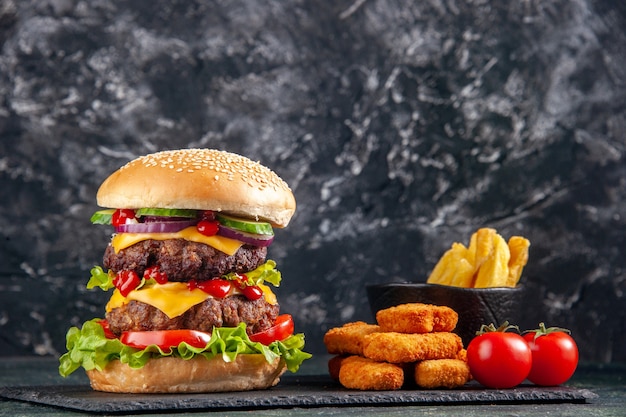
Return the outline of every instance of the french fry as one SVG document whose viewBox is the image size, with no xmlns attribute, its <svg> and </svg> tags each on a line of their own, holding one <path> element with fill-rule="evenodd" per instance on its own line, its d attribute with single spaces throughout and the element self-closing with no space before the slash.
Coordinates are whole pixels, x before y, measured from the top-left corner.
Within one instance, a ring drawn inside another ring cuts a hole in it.
<svg viewBox="0 0 626 417">
<path fill-rule="evenodd" d="M 466 258 L 461 258 L 456 265 L 456 267 L 452 266 L 455 270 L 449 285 L 459 287 L 470 287 L 472 286 L 475 268 Z"/>
<path fill-rule="evenodd" d="M 450 279 L 449 275 L 454 264 L 456 259 L 458 259 L 458 255 L 455 250 L 453 246 L 444 253 L 435 266 L 427 280 L 427 283 L 430 283 L 444 285 L 448 285 Z"/>
<path fill-rule="evenodd" d="M 466 287 L 471 285 L 474 272 L 474 266 L 472 260 L 472 256 L 468 249 L 463 244 L 454 242 L 451 249 L 453 253 L 450 257 L 450 263 L 446 265 L 448 284 L 449 285 L 460 287 Z"/>
<path fill-rule="evenodd" d="M 507 243 L 493 228 L 480 228 L 471 236 L 468 248 L 456 241 L 442 256 L 427 279 L 427 283 L 470 288 L 507 287 L 515 287 L 519 281 L 524 267 L 528 263 L 530 241 L 520 236 L 512 236 Z"/>
<path fill-rule="evenodd" d="M 479 288 L 502 287 L 506 286 L 509 274 L 508 264 L 510 259 L 510 250 L 505 240 L 498 234 L 494 234 L 492 246 L 493 248 L 492 253 L 479 268 L 474 285 L 475 288 Z"/>
<path fill-rule="evenodd" d="M 530 241 L 524 237 L 518 236 L 512 236 L 509 240 L 508 244 L 511 255 L 509 262 L 509 275 L 507 281 L 507 286 L 511 287 L 515 287 L 519 281 L 524 267 L 528 263 Z"/>
<path fill-rule="evenodd" d="M 426 282 L 443 285 L 466 286 L 471 285 L 472 277 L 474 273 L 474 266 L 468 259 L 468 251 L 464 245 L 455 242 L 449 250 L 445 252 L 438 262 Z"/>
<path fill-rule="evenodd" d="M 496 235 L 495 229 L 487 228 L 481 228 L 472 235 L 470 242 L 470 252 L 474 253 L 473 262 L 476 274 L 480 268 L 492 255 L 494 248 L 494 238 Z M 472 243 L 474 243 L 474 247 L 472 249 Z"/>
</svg>

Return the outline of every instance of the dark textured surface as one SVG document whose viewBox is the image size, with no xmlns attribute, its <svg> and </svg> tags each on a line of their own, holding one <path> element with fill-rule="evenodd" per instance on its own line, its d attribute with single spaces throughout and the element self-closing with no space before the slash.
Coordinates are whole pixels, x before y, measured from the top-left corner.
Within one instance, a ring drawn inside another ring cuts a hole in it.
<svg viewBox="0 0 626 417">
<path fill-rule="evenodd" d="M 101 413 L 124 413 L 158 411 L 164 412 L 186 410 L 244 410 L 268 408 L 342 406 L 362 407 L 376 405 L 394 406 L 401 405 L 497 404 L 514 403 L 583 403 L 598 396 L 589 390 L 563 387 L 549 388 L 540 388 L 529 386 L 506 390 L 485 390 L 477 386 L 471 388 L 452 390 L 357 391 L 344 389 L 334 383 L 327 377 L 306 376 L 297 379 L 287 378 L 279 385 L 267 391 L 255 391 L 231 393 L 160 395 L 118 394 L 95 392 L 88 386 L 58 386 L 0 387 L 0 397 L 20 400 L 69 409 Z"/>
<path fill-rule="evenodd" d="M 504 237 L 519 233 L 532 241 L 530 262 L 523 277 L 528 292 L 523 327 L 536 326 L 539 321 L 570 328 L 579 344 L 583 361 L 626 361 L 626 259 L 623 255 L 626 232 L 626 107 L 626 7 L 613 0 L 570 0 L 507 2 L 485 0 L 398 2 L 385 0 L 304 2 L 298 1 L 221 2 L 160 0 L 145 1 L 0 0 L 0 354 L 56 355 L 63 351 L 66 327 L 102 314 L 106 294 L 85 289 L 89 268 L 100 261 L 110 230 L 89 225 L 98 185 L 112 171 L 135 156 L 157 150 L 184 147 L 212 147 L 242 153 L 276 170 L 292 187 L 298 203 L 297 215 L 269 249 L 285 278 L 278 294 L 284 311 L 292 313 L 312 352 L 323 352 L 322 335 L 330 327 L 355 319 L 371 320 L 364 284 L 407 281 L 423 282 L 440 255 L 454 241 L 467 242 L 471 233 L 483 225 L 497 228 Z"/>
<path fill-rule="evenodd" d="M 454 332 L 461 336 L 466 347 L 483 324 L 493 324 L 497 327 L 507 321 L 511 323 L 518 323 L 523 315 L 523 301 L 527 295 L 521 285 L 515 288 L 488 288 L 484 289 L 462 288 L 428 284 L 415 284 L 398 283 L 394 284 L 368 285 L 366 289 L 373 317 L 380 310 L 401 304 L 418 302 L 437 305 L 448 306 L 457 312 L 459 316 L 458 322 Z"/>
<path fill-rule="evenodd" d="M 573 377 L 563 389 L 544 389 L 525 386 L 522 390 L 549 393 L 543 400 L 503 401 L 497 404 L 472 402 L 467 403 L 447 402 L 445 398 L 458 400 L 462 395 L 469 396 L 465 391 L 435 391 L 386 392 L 382 393 L 353 391 L 346 391 L 329 382 L 327 376 L 317 376 L 325 370 L 329 355 L 318 355 L 304 363 L 298 376 L 287 374 L 281 380 L 281 384 L 272 390 L 249 393 L 181 396 L 175 395 L 165 400 L 171 403 L 179 401 L 189 408 L 191 400 L 208 402 L 211 398 L 222 401 L 238 402 L 239 406 L 246 401 L 261 401 L 257 397 L 264 397 L 263 403 L 274 402 L 309 402 L 307 406 L 266 408 L 255 407 L 254 416 L 354 416 L 393 417 L 416 415 L 484 417 L 489 416 L 545 416 L 550 415 L 623 416 L 626 404 L 626 367 L 620 364 L 596 365 L 581 365 Z M 75 373 L 66 379 L 58 378 L 56 359 L 48 357 L 0 357 L 0 388 L 4 392 L 10 391 L 25 396 L 60 401 L 59 396 L 65 397 L 66 401 L 81 402 L 89 398 L 95 401 L 91 404 L 82 403 L 82 407 L 104 407 L 101 403 L 105 396 L 113 404 L 107 407 L 146 397 L 94 393 L 87 388 L 88 380 L 84 373 Z M 20 401 L 4 400 L 0 395 L 0 415 L 41 416 L 67 416 L 67 408 L 45 406 L 40 403 Z M 177 415 L 193 416 L 225 413 L 229 416 L 249 416 L 252 411 L 240 408 L 227 410 L 215 408 L 208 408 L 201 410 L 187 408 L 176 410 Z M 313 402 L 350 401 L 356 402 L 360 397 L 364 403 L 349 405 L 330 404 L 325 406 L 313 406 Z M 412 403 L 407 401 L 413 396 L 428 398 L 439 397 L 439 402 Z M 502 398 L 502 392 L 490 390 L 475 394 L 485 398 L 493 396 Z M 155 415 L 172 414 L 174 410 L 166 412 L 143 410 L 142 415 Z M 373 404 L 367 396 L 378 396 L 388 402 L 383 404 Z M 36 395 L 32 387 L 46 385 L 47 391 Z M 150 401 L 163 404 L 163 396 L 151 396 Z M 547 396 L 558 396 L 565 399 L 545 401 Z M 92 415 L 95 413 L 74 411 L 74 415 Z M 287 393 L 289 398 L 281 398 L 272 394 Z M 519 392 L 510 392 L 510 397 L 519 396 Z M 311 399 L 307 401 L 305 392 L 311 393 Z M 78 392 L 85 396 L 80 400 Z M 349 399 L 354 394 L 354 400 Z"/>
</svg>

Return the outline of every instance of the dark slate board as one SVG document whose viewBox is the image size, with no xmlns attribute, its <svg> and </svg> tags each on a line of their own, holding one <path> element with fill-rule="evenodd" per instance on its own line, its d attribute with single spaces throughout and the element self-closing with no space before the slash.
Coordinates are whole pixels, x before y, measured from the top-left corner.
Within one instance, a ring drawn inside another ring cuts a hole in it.
<svg viewBox="0 0 626 417">
<path fill-rule="evenodd" d="M 284 377 L 279 385 L 268 390 L 241 392 L 202 394 L 116 394 L 97 392 L 85 385 L 0 387 L 0 397 L 58 407 L 72 410 L 107 414 L 157 411 L 164 412 L 199 410 L 212 411 L 302 407 L 349 406 L 353 407 L 378 405 L 397 406 L 403 405 L 488 404 L 519 403 L 583 403 L 598 396 L 589 390 L 564 387 L 542 388 L 529 385 L 507 390 L 487 390 L 477 385 L 469 384 L 462 389 L 450 390 L 357 391 L 344 389 L 326 376 Z"/>
</svg>

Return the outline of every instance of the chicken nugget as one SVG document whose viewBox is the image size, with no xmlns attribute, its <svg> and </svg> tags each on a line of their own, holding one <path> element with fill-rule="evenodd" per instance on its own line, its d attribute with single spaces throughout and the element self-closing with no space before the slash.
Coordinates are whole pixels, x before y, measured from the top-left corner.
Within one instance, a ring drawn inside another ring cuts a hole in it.
<svg viewBox="0 0 626 417">
<path fill-rule="evenodd" d="M 339 379 L 339 372 L 343 361 L 348 356 L 341 355 L 337 355 L 329 359 L 328 364 L 328 368 L 329 374 L 333 380 L 338 381 Z"/>
<path fill-rule="evenodd" d="M 341 367 L 339 373 L 339 382 L 346 388 L 364 390 L 396 390 L 401 388 L 404 383 L 404 372 L 401 366 L 384 362 L 378 362 L 358 356 L 351 356 L 344 359 L 341 363 Z"/>
<path fill-rule="evenodd" d="M 359 321 L 357 322 L 347 323 L 340 327 L 330 329 L 324 336 L 324 340 L 328 353 L 333 354 L 347 354 L 362 355 L 363 336 L 379 331 L 380 329 L 378 325 L 370 324 Z"/>
<path fill-rule="evenodd" d="M 457 354 L 463 347 L 461 338 L 454 333 L 444 332 L 416 334 L 409 334 L 393 332 L 377 332 L 363 337 L 363 356 L 367 357 L 376 361 L 385 361 L 393 363 L 400 363 L 413 362 L 431 359 L 455 358 Z"/>
<path fill-rule="evenodd" d="M 415 366 L 415 381 L 418 386 L 424 388 L 455 388 L 463 386 L 471 379 L 469 367 L 467 363 L 458 359 L 438 359 L 436 360 L 427 360 L 419 362 Z"/>
<path fill-rule="evenodd" d="M 418 303 L 407 303 L 381 310 L 377 312 L 376 319 L 380 327 L 381 331 L 388 332 L 411 333 L 450 332 L 456 327 L 458 320 L 458 313 L 449 307 Z"/>
</svg>

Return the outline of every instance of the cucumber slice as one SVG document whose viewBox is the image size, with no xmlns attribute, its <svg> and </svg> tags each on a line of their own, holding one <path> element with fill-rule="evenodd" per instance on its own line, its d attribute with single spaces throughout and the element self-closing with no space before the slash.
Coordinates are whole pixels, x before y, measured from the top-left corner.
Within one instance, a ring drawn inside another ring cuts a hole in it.
<svg viewBox="0 0 626 417">
<path fill-rule="evenodd" d="M 274 235 L 272 227 L 270 223 L 256 221 L 238 218 L 233 217 L 219 213 L 216 213 L 216 218 L 220 224 L 230 228 L 239 230 L 244 232 L 263 235 Z"/>
<path fill-rule="evenodd" d="M 141 208 L 136 211 L 136 216 L 148 216 L 171 217 L 176 217 L 195 218 L 198 214 L 198 210 L 188 209 L 181 209 L 159 208 Z"/>
<path fill-rule="evenodd" d="M 92 224 L 101 224 L 108 225 L 112 224 L 112 216 L 115 211 L 115 209 L 104 209 L 106 210 L 101 210 L 97 211 L 92 215 L 90 219 Z"/>
</svg>

